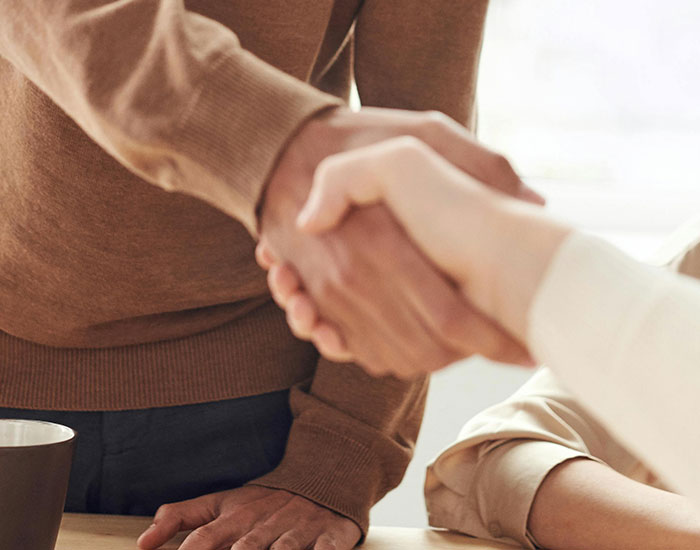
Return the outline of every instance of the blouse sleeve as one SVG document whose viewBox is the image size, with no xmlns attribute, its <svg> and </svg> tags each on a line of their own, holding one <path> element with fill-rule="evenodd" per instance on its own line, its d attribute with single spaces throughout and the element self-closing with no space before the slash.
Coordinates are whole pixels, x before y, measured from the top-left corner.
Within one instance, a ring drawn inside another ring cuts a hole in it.
<svg viewBox="0 0 700 550">
<path fill-rule="evenodd" d="M 532 379 L 510 398 L 478 414 L 464 426 L 456 443 L 443 452 L 428 468 L 425 490 L 430 525 L 456 530 L 474 536 L 519 544 L 534 549 L 535 543 L 527 529 L 527 522 L 532 504 L 540 485 L 550 471 L 563 462 L 578 458 L 594 460 L 605 463 L 624 474 L 639 470 L 639 462 L 614 440 L 576 401 L 557 381 L 550 370 L 544 366 Z"/>
<path fill-rule="evenodd" d="M 529 343 L 538 359 L 547 363 L 557 375 L 594 416 L 607 426 L 611 433 L 659 474 L 666 484 L 700 502 L 700 473 L 696 465 L 700 457 L 700 433 L 696 425 L 700 410 L 697 394 L 700 384 L 700 282 L 690 277 L 647 267 L 633 260 L 601 240 L 581 234 L 573 234 L 561 246 L 535 296 L 529 315 Z"/>
</svg>

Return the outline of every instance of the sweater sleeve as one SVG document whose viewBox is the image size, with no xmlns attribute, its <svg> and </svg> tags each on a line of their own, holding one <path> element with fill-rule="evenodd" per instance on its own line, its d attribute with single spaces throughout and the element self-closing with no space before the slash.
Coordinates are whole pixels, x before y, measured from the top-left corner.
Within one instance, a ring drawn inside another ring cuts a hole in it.
<svg viewBox="0 0 700 550">
<path fill-rule="evenodd" d="M 393 378 L 373 379 L 355 365 L 333 363 L 321 358 L 312 384 L 293 387 L 290 400 L 294 418 L 283 460 L 276 469 L 251 483 L 257 485 L 288 490 L 317 502 L 355 521 L 365 535 L 369 527 L 369 509 L 401 481 L 412 455 L 422 418 L 428 384 L 427 379 L 407 383 Z"/>
<path fill-rule="evenodd" d="M 700 434 L 696 425 L 700 410 L 697 394 L 700 382 L 700 283 L 692 278 L 643 266 L 601 240 L 575 232 L 561 245 L 538 290 L 530 309 L 528 340 L 537 357 L 546 362 L 581 401 L 618 439 L 639 456 L 673 488 L 700 502 L 700 473 L 696 465 L 700 457 Z"/>
<path fill-rule="evenodd" d="M 357 88 L 363 105 L 418 110 L 439 110 L 471 129 L 475 127 L 475 104 L 478 66 L 481 50 L 488 0 L 455 1 L 451 0 L 365 0 L 357 20 L 354 63 Z"/>
<path fill-rule="evenodd" d="M 370 507 L 401 481 L 410 460 L 422 417 L 427 381 L 423 380 L 410 384 L 392 379 L 374 379 L 364 374 L 356 366 L 334 364 L 322 359 L 310 388 L 299 387 L 293 391 L 291 401 L 295 417 L 284 459 L 277 469 L 253 483 L 285 489 L 308 497 L 354 520 L 366 534 Z M 391 108 L 440 110 L 467 125 L 472 121 L 477 68 L 487 1 L 459 2 L 448 0 L 427 3 L 416 0 L 365 0 L 359 13 L 355 33 L 355 76 L 363 105 Z M 444 56 L 446 48 L 454 55 Z"/>
<path fill-rule="evenodd" d="M 183 0 L 129 0 L 118 2 L 106 0 L 22 0 L 0 0 L 0 54 L 40 88 L 107 152 L 139 176 L 167 190 L 186 193 L 206 201 L 242 222 L 252 234 L 256 231 L 255 210 L 265 182 L 282 148 L 301 124 L 316 112 L 339 103 L 338 99 L 325 94 L 267 64 L 242 48 L 235 34 L 221 24 L 187 10 Z"/>
<path fill-rule="evenodd" d="M 516 543 L 527 548 L 535 548 L 536 544 L 527 527 L 530 511 L 539 487 L 548 474 L 557 466 L 569 460 L 583 458 L 605 463 L 626 475 L 639 470 L 639 462 L 614 440 L 572 397 L 556 380 L 546 366 L 509 399 L 478 414 L 464 426 L 456 443 L 443 452 L 428 468 L 425 489 L 426 503 L 431 525 L 456 530 L 473 536 Z"/>
</svg>

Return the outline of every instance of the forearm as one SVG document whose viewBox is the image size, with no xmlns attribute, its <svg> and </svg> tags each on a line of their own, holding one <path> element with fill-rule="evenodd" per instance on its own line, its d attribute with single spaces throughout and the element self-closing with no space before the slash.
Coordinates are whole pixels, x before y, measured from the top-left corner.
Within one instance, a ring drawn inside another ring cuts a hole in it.
<svg viewBox="0 0 700 550">
<path fill-rule="evenodd" d="M 428 384 L 425 378 L 411 382 L 403 382 L 392 378 L 374 379 L 353 365 L 332 363 L 322 358 L 310 387 L 299 386 L 292 390 L 290 402 L 295 417 L 284 458 L 278 468 L 252 483 L 259 485 L 283 489 L 306 497 L 355 521 L 365 534 L 369 526 L 369 510 L 384 495 L 399 484 L 410 461 L 422 418 Z"/>
<path fill-rule="evenodd" d="M 535 293 L 553 257 L 572 228 L 547 216 L 543 209 L 493 190 L 454 169 L 434 156 L 431 163 L 420 163 L 412 169 L 412 173 L 405 181 L 393 180 L 386 184 L 385 199 L 399 219 L 424 252 L 449 276 L 459 284 L 467 297 L 482 311 L 506 328 L 523 343 L 527 342 L 527 315 Z M 439 179 L 439 185 L 424 185 L 432 179 Z M 433 219 L 435 210 L 440 210 L 440 221 Z"/>
<path fill-rule="evenodd" d="M 544 202 L 538 195 L 524 186 L 505 159 L 485 150 L 460 130 L 451 127 L 447 142 L 455 145 L 461 142 L 461 153 L 457 161 L 441 154 L 436 145 L 406 136 L 328 158 L 316 170 L 313 190 L 299 221 L 306 231 L 317 232 L 328 230 L 339 223 L 352 205 L 367 205 L 384 202 L 419 248 L 446 275 L 461 286 L 468 298 L 484 312 L 525 342 L 527 312 L 536 289 L 557 249 L 571 229 L 546 217 L 541 209 L 530 204 Z"/>
<path fill-rule="evenodd" d="M 489 191 L 479 205 L 483 212 L 480 218 L 484 227 L 471 229 L 479 237 L 474 239 L 468 257 L 470 265 L 462 280 L 465 292 L 474 303 L 515 335 L 523 342 L 527 342 L 527 318 L 531 303 L 549 265 L 563 241 L 571 232 L 572 228 L 554 220 L 540 208 L 493 193 Z"/>
<path fill-rule="evenodd" d="M 236 35 L 224 25 L 188 10 L 182 0 L 102 0 L 56 2 L 52 0 L 0 1 L 0 54 L 65 112 L 108 153 L 140 177 L 167 190 L 183 192 L 201 198 L 242 221 L 253 232 L 255 228 L 254 208 L 273 163 L 293 132 L 311 115 L 339 101 L 280 71 L 243 49 Z"/>
<path fill-rule="evenodd" d="M 605 465 L 590 460 L 578 459 L 562 463 L 547 476 L 538 491 L 532 506 L 528 524 L 530 532 L 540 546 L 553 550 L 587 550 L 591 548 L 617 550 L 645 548 L 649 550 L 674 548 L 680 550 L 700 547 L 700 513 L 687 498 L 633 481 Z"/>
</svg>

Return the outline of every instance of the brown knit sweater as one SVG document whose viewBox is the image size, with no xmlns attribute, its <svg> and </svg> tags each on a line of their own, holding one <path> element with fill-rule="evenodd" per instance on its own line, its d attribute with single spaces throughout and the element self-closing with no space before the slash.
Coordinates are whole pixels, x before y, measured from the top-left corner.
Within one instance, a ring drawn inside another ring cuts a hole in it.
<svg viewBox="0 0 700 550">
<path fill-rule="evenodd" d="M 355 367 L 320 362 L 314 348 L 291 337 L 282 313 L 270 302 L 263 273 L 254 264 L 255 209 L 267 176 L 286 141 L 307 118 L 347 97 L 353 71 L 364 105 L 440 110 L 467 124 L 470 118 L 486 0 L 253 0 L 239 1 L 203 0 L 0 0 L 0 357 L 0 406 L 43 409 L 110 410 L 156 407 L 233 398 L 292 387 L 293 427 L 281 466 L 254 483 L 298 492 L 351 518 L 366 530 L 370 506 L 401 480 L 419 428 L 426 384 L 369 379 Z"/>
</svg>

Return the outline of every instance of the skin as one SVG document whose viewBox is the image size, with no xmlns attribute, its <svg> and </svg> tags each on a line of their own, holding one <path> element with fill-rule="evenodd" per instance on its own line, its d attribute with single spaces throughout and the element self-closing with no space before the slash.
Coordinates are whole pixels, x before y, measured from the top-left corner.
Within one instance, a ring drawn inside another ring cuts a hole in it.
<svg viewBox="0 0 700 550">
<path fill-rule="evenodd" d="M 195 499 L 161 506 L 154 518 L 154 523 L 138 540 L 139 548 L 158 548 L 182 530 L 194 529 L 180 546 L 180 550 L 220 549 L 245 550 L 268 548 L 275 550 L 286 550 L 296 548 L 313 548 L 317 550 L 330 550 L 353 547 L 360 537 L 359 528 L 351 521 L 302 497 L 280 490 L 251 486 L 208 495 Z"/>
<path fill-rule="evenodd" d="M 430 260 L 456 282 L 463 294 L 525 343 L 527 336 L 527 311 L 551 259 L 571 229 L 543 216 L 538 210 L 494 192 L 452 166 L 423 143 L 403 138 L 327 159 L 317 170 L 313 190 L 298 222 L 302 229 L 317 234 L 343 223 L 354 207 L 384 203 Z M 700 510 L 687 498 L 639 483 L 600 463 L 585 459 L 575 459 L 559 465 L 548 474 L 535 496 L 527 526 L 540 546 L 553 550 L 691 549 L 700 547 Z M 354 357 L 354 349 L 338 327 L 323 319 L 292 266 L 278 261 L 263 242 L 256 253 L 260 264 L 269 269 L 269 283 L 276 300 L 287 309 L 288 320 L 297 335 L 311 339 L 328 357 Z"/>
<path fill-rule="evenodd" d="M 465 349 L 504 361 L 526 364 L 532 362 L 523 346 L 490 318 L 477 311 L 449 278 L 444 276 L 414 244 L 385 206 L 379 205 L 348 215 L 343 225 L 319 235 L 300 230 L 296 220 L 310 190 L 317 167 L 326 157 L 403 135 L 411 135 L 424 140 L 462 170 L 467 171 L 501 191 L 526 200 L 541 200 L 525 187 L 506 161 L 476 143 L 465 129 L 441 114 L 365 108 L 358 113 L 339 108 L 309 121 L 291 141 L 271 175 L 261 209 L 261 238 L 266 244 L 268 254 L 293 265 L 295 281 L 303 283 L 314 311 L 333 321 L 357 352 L 353 355 L 363 364 L 371 365 L 375 374 L 395 373 L 400 366 L 407 368 L 404 378 L 438 368 L 465 355 Z M 181 550 L 260 550 L 268 548 L 275 550 L 350 550 L 362 535 L 356 523 L 307 499 L 281 490 L 250 486 L 160 507 L 152 525 L 137 541 L 142 550 L 159 548 L 179 531 L 194 529 L 181 546 Z"/>
<path fill-rule="evenodd" d="M 427 260 L 396 222 L 385 205 L 350 213 L 342 225 L 318 235 L 300 230 L 295 220 L 308 195 L 316 168 L 326 157 L 400 135 L 415 134 L 430 142 L 439 151 L 497 188 L 522 198 L 532 198 L 508 164 L 476 143 L 465 129 L 444 116 L 378 109 L 369 109 L 363 112 L 335 111 L 318 125 L 312 122 L 297 138 L 300 147 L 291 149 L 282 159 L 269 185 L 262 217 L 262 239 L 275 258 L 292 262 L 321 315 L 337 325 L 356 351 L 353 355 L 357 361 L 372 369 L 374 374 L 398 373 L 402 366 L 416 374 L 422 370 L 431 371 L 464 355 L 464 346 L 472 346 L 468 354 L 479 353 L 497 360 L 527 361 L 527 352 L 491 319 L 477 311 L 458 289 Z M 357 117 L 361 118 L 365 128 L 357 130 Z M 370 241 L 374 244 L 370 250 L 365 244 Z"/>
<path fill-rule="evenodd" d="M 355 206 L 385 205 L 406 230 L 410 238 L 433 263 L 454 282 L 462 297 L 509 332 L 514 339 L 524 343 L 527 338 L 527 312 L 535 291 L 552 257 L 571 229 L 543 216 L 540 209 L 509 197 L 498 188 L 484 186 L 478 178 L 459 169 L 422 141 L 409 137 L 400 137 L 326 159 L 318 168 L 310 197 L 297 222 L 301 229 L 313 234 L 321 234 L 345 223 L 358 212 Z M 299 337 L 312 340 L 323 354 L 334 360 L 354 358 L 371 373 L 376 373 L 377 367 L 360 355 L 360 347 L 347 337 L 341 324 L 324 315 L 292 267 L 279 259 L 263 239 L 258 251 L 258 260 L 262 266 L 270 269 L 268 280 L 274 297 L 287 310 L 290 326 Z M 401 378 L 428 372 L 426 366 L 411 370 L 401 363 L 389 366 L 389 372 Z M 464 357 L 479 351 L 472 341 L 453 338 L 454 345 Z M 508 259 L 508 269 L 501 269 L 504 257 Z"/>
<path fill-rule="evenodd" d="M 690 500 L 682 496 L 651 487 L 628 478 L 605 465 L 586 459 L 577 459 L 563 463 L 550 472 L 541 485 L 532 506 L 528 526 L 534 538 L 542 547 L 553 550 L 635 550 L 641 548 L 652 550 L 686 550 L 700 548 L 700 513 Z"/>
</svg>

